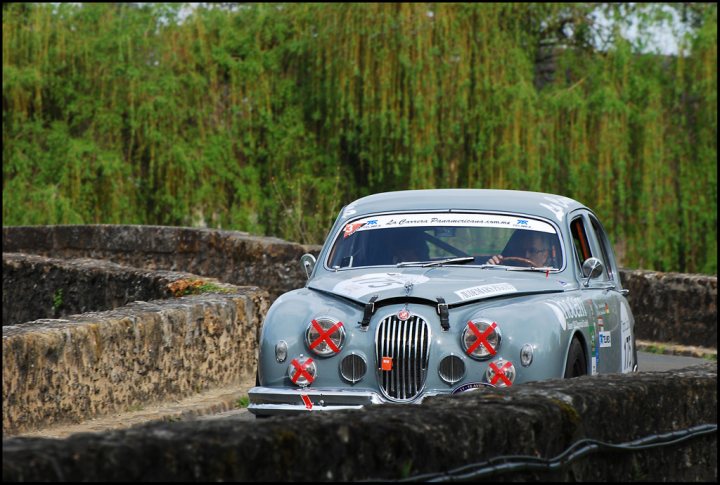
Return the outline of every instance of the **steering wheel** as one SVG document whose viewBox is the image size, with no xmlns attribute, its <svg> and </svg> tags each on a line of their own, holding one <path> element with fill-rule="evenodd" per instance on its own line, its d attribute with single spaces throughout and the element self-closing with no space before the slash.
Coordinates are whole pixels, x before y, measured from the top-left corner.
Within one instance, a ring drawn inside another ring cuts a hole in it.
<svg viewBox="0 0 720 485">
<path fill-rule="evenodd" d="M 508 257 L 503 257 L 501 264 L 503 264 L 507 261 L 512 261 L 516 262 L 521 263 L 528 266 L 529 267 L 533 267 L 537 265 L 538 264 L 529 259 L 521 257 L 511 256 L 506 256 Z"/>
</svg>

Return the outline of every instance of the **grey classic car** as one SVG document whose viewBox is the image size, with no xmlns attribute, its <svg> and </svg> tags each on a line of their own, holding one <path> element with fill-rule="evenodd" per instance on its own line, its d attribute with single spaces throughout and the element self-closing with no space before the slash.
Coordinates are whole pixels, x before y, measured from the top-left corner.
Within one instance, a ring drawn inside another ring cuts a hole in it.
<svg viewBox="0 0 720 485">
<path fill-rule="evenodd" d="M 428 396 L 462 392 L 489 386 L 502 387 L 551 378 L 570 378 L 588 374 L 637 371 L 633 318 L 608 236 L 593 211 L 573 199 L 552 194 L 510 190 L 438 189 L 381 193 L 361 198 L 342 208 L 318 256 L 304 255 L 301 261 L 309 276 L 306 286 L 281 295 L 269 308 L 260 335 L 257 385 L 249 391 L 249 410 L 257 416 L 354 408 L 381 403 L 418 403 Z"/>
</svg>

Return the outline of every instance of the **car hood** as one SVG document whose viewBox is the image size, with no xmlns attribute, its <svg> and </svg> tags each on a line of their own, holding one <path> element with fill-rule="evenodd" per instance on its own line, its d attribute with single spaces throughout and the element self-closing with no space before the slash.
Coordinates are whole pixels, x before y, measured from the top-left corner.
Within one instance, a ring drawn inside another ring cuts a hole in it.
<svg viewBox="0 0 720 485">
<path fill-rule="evenodd" d="M 453 266 L 424 268 L 412 267 L 382 270 L 383 268 L 354 269 L 316 275 L 307 285 L 311 289 L 334 294 L 365 305 L 376 294 L 378 302 L 386 299 L 407 297 L 437 301 L 438 296 L 444 298 L 447 304 L 452 305 L 504 295 L 516 295 L 565 291 L 574 285 L 557 274 L 547 274 L 539 272 L 511 271 L 500 269 L 485 269 Z"/>
</svg>

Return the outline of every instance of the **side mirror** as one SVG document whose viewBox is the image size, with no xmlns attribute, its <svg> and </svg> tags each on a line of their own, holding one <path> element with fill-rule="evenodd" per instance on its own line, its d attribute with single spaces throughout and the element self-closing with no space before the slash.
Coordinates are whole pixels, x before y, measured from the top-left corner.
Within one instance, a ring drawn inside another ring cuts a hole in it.
<svg viewBox="0 0 720 485">
<path fill-rule="evenodd" d="M 316 257 L 308 253 L 303 255 L 300 259 L 301 264 L 305 271 L 308 278 L 309 278 L 313 270 L 316 263 Z"/>
<path fill-rule="evenodd" d="M 584 261 L 582 268 L 583 276 L 587 278 L 584 283 L 584 286 L 589 286 L 589 282 L 591 279 L 599 277 L 604 272 L 604 267 L 601 261 L 597 258 L 591 257 Z"/>
</svg>

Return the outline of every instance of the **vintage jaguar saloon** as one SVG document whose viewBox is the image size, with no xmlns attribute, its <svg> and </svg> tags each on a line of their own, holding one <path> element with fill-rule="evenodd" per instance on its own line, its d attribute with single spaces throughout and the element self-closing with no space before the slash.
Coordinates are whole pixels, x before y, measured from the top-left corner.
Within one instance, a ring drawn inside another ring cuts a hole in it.
<svg viewBox="0 0 720 485">
<path fill-rule="evenodd" d="M 307 254 L 301 259 L 309 277 L 306 286 L 281 295 L 270 307 L 261 330 L 257 385 L 249 391 L 249 410 L 257 416 L 354 408 L 379 403 L 418 403 L 428 396 L 455 393 L 488 386 L 510 386 L 545 379 L 637 370 L 633 318 L 608 236 L 596 215 L 584 205 L 564 196 L 522 191 L 469 189 L 437 189 L 382 193 L 362 198 L 342 208 L 317 258 Z"/>
</svg>

